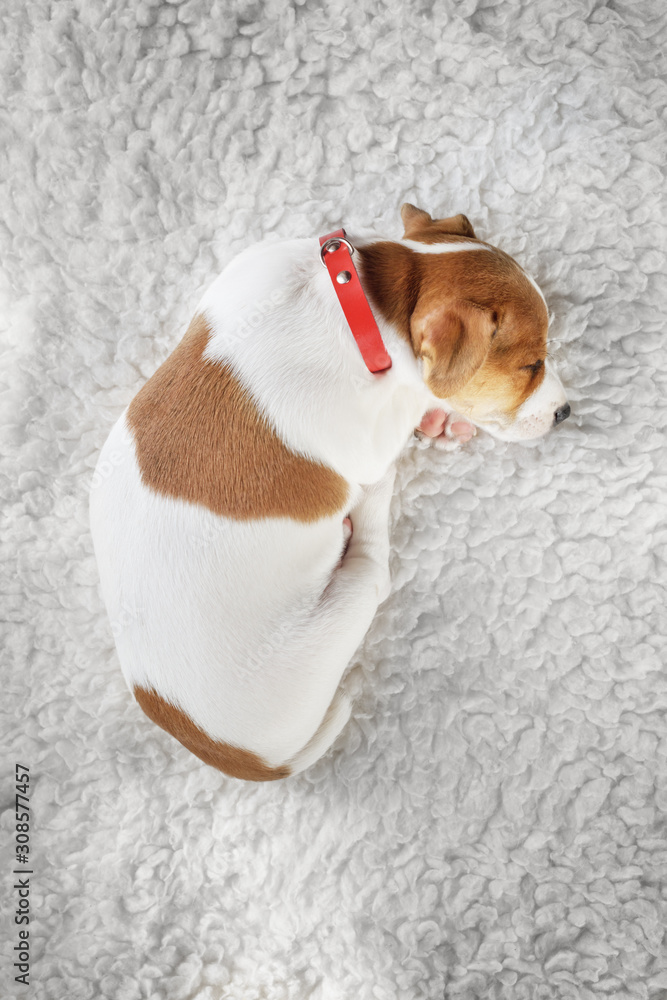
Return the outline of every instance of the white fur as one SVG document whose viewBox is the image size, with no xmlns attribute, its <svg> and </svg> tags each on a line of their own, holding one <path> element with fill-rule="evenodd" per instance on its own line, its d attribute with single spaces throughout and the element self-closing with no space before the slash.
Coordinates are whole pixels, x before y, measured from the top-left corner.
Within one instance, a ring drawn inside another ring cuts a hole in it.
<svg viewBox="0 0 667 1000">
<path fill-rule="evenodd" d="M 91 492 L 91 525 L 105 601 L 114 629 L 121 666 L 129 686 L 152 687 L 191 716 L 212 737 L 256 752 L 272 767 L 289 762 L 296 772 L 324 754 L 349 718 L 350 703 L 338 690 L 342 674 L 388 590 L 388 518 L 396 458 L 427 409 L 447 403 L 430 395 L 409 345 L 378 316 L 378 322 L 393 365 L 381 376 L 368 373 L 345 320 L 327 271 L 321 266 L 316 238 L 257 245 L 234 259 L 205 294 L 199 306 L 213 331 L 204 356 L 229 364 L 284 442 L 294 450 L 329 465 L 349 482 L 353 534 L 342 562 L 344 512 L 309 524 L 286 518 L 240 521 L 216 515 L 202 507 L 152 493 L 141 481 L 132 438 L 123 413 L 104 446 L 97 469 L 111 469 Z M 517 427 L 515 438 L 531 436 L 522 426 L 545 420 L 553 401 L 548 388 L 536 393 Z M 499 436 L 511 435 L 511 428 L 499 427 Z M 414 245 L 421 252 L 437 252 L 435 248 Z"/>
<path fill-rule="evenodd" d="M 414 251 L 424 254 L 439 254 L 466 251 L 483 251 L 496 252 L 495 248 L 489 245 L 478 242 L 468 242 L 441 243 L 427 244 L 405 238 L 400 241 Z"/>
</svg>

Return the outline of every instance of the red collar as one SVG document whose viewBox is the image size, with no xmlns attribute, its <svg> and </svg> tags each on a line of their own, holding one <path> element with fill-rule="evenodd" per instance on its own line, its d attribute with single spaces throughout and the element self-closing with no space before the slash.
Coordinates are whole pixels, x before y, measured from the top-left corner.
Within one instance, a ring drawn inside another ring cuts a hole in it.
<svg viewBox="0 0 667 1000">
<path fill-rule="evenodd" d="M 340 303 L 353 335 L 368 369 L 375 374 L 388 370 L 392 364 L 362 287 L 351 257 L 354 249 L 345 236 L 345 232 L 343 228 L 319 238 L 321 261 L 328 271 Z"/>
</svg>

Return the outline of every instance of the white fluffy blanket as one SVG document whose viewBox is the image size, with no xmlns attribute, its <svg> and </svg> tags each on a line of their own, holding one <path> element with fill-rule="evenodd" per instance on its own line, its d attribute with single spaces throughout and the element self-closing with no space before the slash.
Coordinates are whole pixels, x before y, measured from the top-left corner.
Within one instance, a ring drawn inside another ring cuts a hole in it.
<svg viewBox="0 0 667 1000">
<path fill-rule="evenodd" d="M 665 871 L 667 864 L 667 706 L 665 590 L 666 376 L 665 53 L 667 20 L 663 0 L 338 0 L 185 0 L 4 0 L 0 13 L 2 108 L 0 248 L 5 394 L 2 498 L 8 521 L 4 536 L 3 797 L 10 802 L 16 760 L 32 774 L 31 987 L 17 985 L 4 958 L 2 997 L 131 1000 L 397 1000 L 667 997 Z M 552 310 L 552 353 L 569 392 L 573 417 L 532 447 L 499 443 L 484 435 L 451 456 L 411 444 L 402 461 L 393 512 L 393 586 L 346 680 L 357 696 L 354 717 L 331 753 L 298 779 L 258 786 L 236 782 L 203 765 L 145 719 L 123 685 L 99 591 L 87 523 L 87 492 L 97 454 L 115 417 L 180 338 L 204 287 L 238 250 L 265 237 L 316 235 L 341 225 L 401 233 L 397 209 L 407 199 L 438 215 L 466 212 L 480 235 L 509 251 L 539 280 Z M 3 818 L 6 955 L 16 943 L 13 806 Z"/>
</svg>

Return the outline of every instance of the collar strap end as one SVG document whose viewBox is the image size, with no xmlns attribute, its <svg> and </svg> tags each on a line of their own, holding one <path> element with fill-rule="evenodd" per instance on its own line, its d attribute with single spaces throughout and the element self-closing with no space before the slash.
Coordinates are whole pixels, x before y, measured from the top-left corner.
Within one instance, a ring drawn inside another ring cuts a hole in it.
<svg viewBox="0 0 667 1000">
<path fill-rule="evenodd" d="M 364 292 L 352 259 L 355 249 L 346 238 L 344 228 L 320 237 L 320 257 L 323 264 L 327 269 L 343 311 L 368 370 L 375 374 L 379 374 L 391 368 L 392 362 L 383 342 L 380 332 Z"/>
</svg>

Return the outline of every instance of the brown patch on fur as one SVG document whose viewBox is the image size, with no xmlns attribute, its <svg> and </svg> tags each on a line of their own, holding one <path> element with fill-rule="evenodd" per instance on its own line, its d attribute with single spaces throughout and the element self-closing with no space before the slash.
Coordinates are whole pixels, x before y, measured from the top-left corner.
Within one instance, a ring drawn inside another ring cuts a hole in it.
<svg viewBox="0 0 667 1000">
<path fill-rule="evenodd" d="M 544 368 L 538 373 L 534 375 L 520 368 L 508 369 L 504 363 L 488 361 L 460 391 L 449 398 L 455 409 L 463 415 L 470 415 L 482 418 L 497 410 L 512 417 L 526 400 L 539 386 L 544 378 Z"/>
<path fill-rule="evenodd" d="M 154 689 L 148 690 L 138 686 L 134 688 L 135 698 L 146 715 L 161 728 L 177 739 L 180 743 L 204 762 L 230 776 L 250 781 L 269 781 L 288 777 L 291 773 L 289 766 L 271 767 L 257 755 L 251 752 L 211 738 L 183 711 L 165 700 Z"/>
<path fill-rule="evenodd" d="M 359 263 L 358 268 L 363 286 L 372 304 L 388 322 L 392 323 L 407 341 L 411 343 L 410 320 L 420 294 L 422 275 L 420 256 L 401 244 L 393 242 L 378 242 L 358 248 Z"/>
<path fill-rule="evenodd" d="M 309 523 L 345 510 L 348 496 L 347 482 L 331 469 L 290 451 L 258 410 L 250 395 L 228 365 L 202 358 L 211 330 L 204 316 L 196 316 L 178 346 L 132 400 L 126 418 L 134 435 L 138 462 L 143 483 L 155 492 L 203 505 L 217 514 L 241 520 L 269 517 L 286 517 Z"/>
<path fill-rule="evenodd" d="M 528 372 L 525 367 L 545 358 L 548 318 L 544 301 L 512 257 L 478 240 L 480 253 L 468 249 L 460 253 L 418 253 L 399 243 L 379 242 L 359 249 L 361 278 L 372 304 L 409 341 L 416 356 L 425 360 L 425 380 L 432 392 L 442 398 L 461 400 L 461 413 L 475 417 L 497 409 L 511 417 L 541 383 L 545 372 Z M 472 240 L 452 234 L 457 225 L 461 231 L 467 221 L 464 215 L 437 221 L 413 206 L 404 206 L 403 215 L 408 238 L 426 243 L 468 243 Z"/>
<path fill-rule="evenodd" d="M 435 305 L 424 295 L 420 300 L 411 320 L 413 342 L 420 358 L 424 361 L 424 379 L 435 396 L 445 399 L 470 382 L 486 358 L 493 335 L 494 325 L 490 311 L 460 299 L 448 300 L 441 306 Z"/>
</svg>

